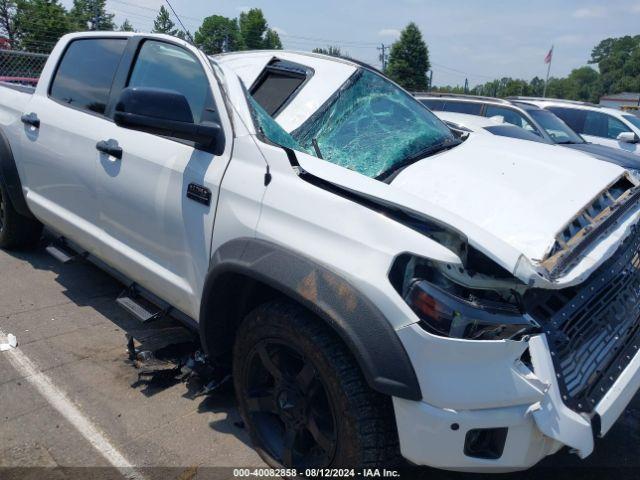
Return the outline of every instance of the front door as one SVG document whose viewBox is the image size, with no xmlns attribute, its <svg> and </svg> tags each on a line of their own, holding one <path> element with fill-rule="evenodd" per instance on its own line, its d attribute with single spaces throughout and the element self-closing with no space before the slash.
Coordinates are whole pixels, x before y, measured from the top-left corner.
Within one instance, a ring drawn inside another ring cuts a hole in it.
<svg viewBox="0 0 640 480">
<path fill-rule="evenodd" d="M 107 141 L 121 149 L 121 159 L 105 153 L 100 156 L 97 175 L 97 196 L 99 208 L 99 222 L 105 233 L 107 256 L 114 267 L 192 317 L 197 318 L 200 292 L 209 264 L 211 239 L 218 189 L 229 158 L 230 147 L 220 156 L 197 149 L 189 142 L 128 129 L 113 124 L 108 132 L 103 132 L 101 140 Z M 186 96 L 196 123 L 202 120 L 219 120 L 223 113 L 217 109 L 219 92 L 213 92 L 212 85 L 217 86 L 211 72 L 204 69 L 196 54 L 179 45 L 154 39 L 141 41 L 125 86 L 158 88 L 176 91 Z M 187 194 L 190 185 L 210 200 L 204 200 Z"/>
</svg>

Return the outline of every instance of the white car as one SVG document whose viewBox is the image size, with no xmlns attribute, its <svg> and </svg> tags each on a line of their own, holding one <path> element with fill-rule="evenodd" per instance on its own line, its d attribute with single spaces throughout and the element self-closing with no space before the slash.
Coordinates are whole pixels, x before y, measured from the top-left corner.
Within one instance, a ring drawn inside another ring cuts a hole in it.
<svg viewBox="0 0 640 480">
<path fill-rule="evenodd" d="M 38 243 L 43 223 L 59 237 L 49 251 L 64 261 L 77 253 L 117 276 L 128 286 L 117 302 L 145 322 L 170 314 L 198 330 L 209 361 L 232 372 L 240 411 L 255 447 L 269 465 L 288 468 L 282 476 L 317 476 L 309 467 L 392 466 L 402 457 L 416 464 L 457 470 L 506 471 L 527 468 L 566 445 L 583 458 L 593 452 L 595 439 L 607 433 L 640 387 L 639 222 L 640 186 L 623 169 L 566 149 L 480 134 L 457 140 L 449 128 L 407 92 L 367 65 L 326 56 L 280 51 L 245 52 L 209 57 L 189 43 L 170 36 L 134 33 L 94 32 L 65 35 L 52 51 L 35 90 L 17 86 L 0 87 L 0 247 L 17 248 Z"/>
<path fill-rule="evenodd" d="M 628 112 L 620 110 L 587 103 L 553 99 L 546 99 L 523 97 L 513 97 L 521 102 L 528 102 L 550 111 L 560 118 L 575 131 L 582 135 L 587 141 L 624 150 L 640 156 L 640 117 Z"/>
<path fill-rule="evenodd" d="M 442 120 L 453 130 L 460 133 L 468 132 L 472 132 L 483 135 L 496 135 L 502 137 L 544 143 L 548 143 L 536 134 L 510 123 L 505 123 L 504 118 L 500 116 L 488 117 L 481 117 L 473 115 L 443 111 L 434 111 L 435 115 Z"/>
</svg>

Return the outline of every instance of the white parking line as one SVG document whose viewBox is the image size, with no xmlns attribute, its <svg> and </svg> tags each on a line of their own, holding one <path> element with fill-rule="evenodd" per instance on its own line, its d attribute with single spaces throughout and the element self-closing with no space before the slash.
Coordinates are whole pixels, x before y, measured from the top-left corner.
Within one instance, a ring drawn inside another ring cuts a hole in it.
<svg viewBox="0 0 640 480">
<path fill-rule="evenodd" d="M 18 347 L 1 353 L 24 378 L 31 383 L 48 402 L 54 408 L 68 421 L 72 424 L 81 435 L 112 465 L 119 470 L 125 478 L 133 480 L 146 480 L 145 476 L 132 465 L 126 458 L 107 438 L 74 404 L 63 391 L 58 388 L 47 375 L 41 372 L 38 368 Z M 0 337 L 5 337 L 4 333 L 0 330 Z"/>
</svg>

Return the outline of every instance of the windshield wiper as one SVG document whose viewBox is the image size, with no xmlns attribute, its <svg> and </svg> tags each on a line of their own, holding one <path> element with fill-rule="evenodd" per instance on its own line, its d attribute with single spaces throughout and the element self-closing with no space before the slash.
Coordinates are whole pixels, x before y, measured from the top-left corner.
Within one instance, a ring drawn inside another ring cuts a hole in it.
<svg viewBox="0 0 640 480">
<path fill-rule="evenodd" d="M 319 159 L 323 159 L 323 157 L 319 146 L 316 138 L 312 138 L 312 145 L 315 151 L 316 155 Z"/>
<path fill-rule="evenodd" d="M 452 148 L 462 143 L 462 140 L 456 139 L 449 139 L 440 143 L 433 145 L 427 147 L 404 159 L 386 170 L 374 178 L 389 184 L 400 172 L 412 164 L 427 157 L 448 149 Z"/>
</svg>

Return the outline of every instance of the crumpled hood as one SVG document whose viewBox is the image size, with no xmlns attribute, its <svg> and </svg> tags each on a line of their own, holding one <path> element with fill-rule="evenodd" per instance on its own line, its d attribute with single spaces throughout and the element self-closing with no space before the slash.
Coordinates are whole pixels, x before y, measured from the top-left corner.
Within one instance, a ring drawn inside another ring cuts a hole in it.
<svg viewBox="0 0 640 480">
<path fill-rule="evenodd" d="M 388 184 L 301 152 L 295 152 L 302 171 L 380 204 L 401 209 L 410 214 L 432 219 L 447 225 L 465 236 L 470 244 L 526 283 L 546 288 L 562 288 L 579 283 L 611 256 L 638 220 L 638 207 L 634 209 L 609 229 L 607 235 L 593 244 L 576 265 L 561 276 L 553 279 L 547 278 L 539 262 L 553 245 L 556 235 L 587 205 L 625 172 L 621 167 L 595 159 L 588 155 L 555 146 L 505 138 L 472 134 L 463 144 L 420 161 L 407 168 Z"/>
<path fill-rule="evenodd" d="M 616 180 L 624 172 L 619 166 L 599 161 L 581 153 L 546 145 L 507 139 L 471 135 L 463 144 L 451 150 L 415 163 L 400 173 L 392 182 L 392 186 L 420 197 L 444 208 L 490 232 L 534 261 L 542 259 L 554 243 L 555 237 L 570 220 L 608 185 Z"/>
</svg>

